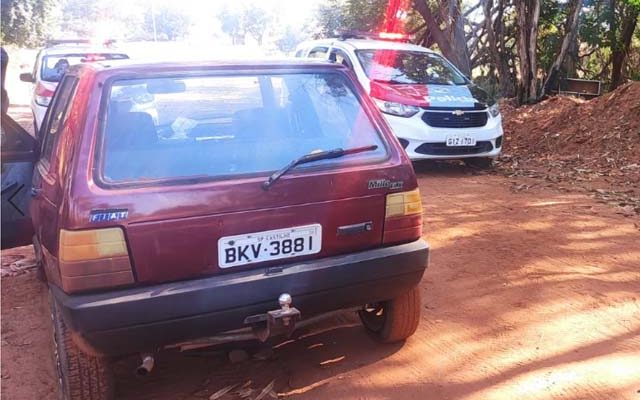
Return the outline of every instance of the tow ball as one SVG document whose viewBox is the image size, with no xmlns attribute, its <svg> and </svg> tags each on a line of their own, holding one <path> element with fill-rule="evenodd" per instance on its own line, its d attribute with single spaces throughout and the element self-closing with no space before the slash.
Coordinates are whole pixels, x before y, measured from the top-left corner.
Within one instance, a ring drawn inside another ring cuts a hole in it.
<svg viewBox="0 0 640 400">
<path fill-rule="evenodd" d="M 279 296 L 278 301 L 280 309 L 269 311 L 265 314 L 249 317 L 244 321 L 253 325 L 252 328 L 253 332 L 260 341 L 265 342 L 269 337 L 280 334 L 284 334 L 290 336 L 293 332 L 297 323 L 300 319 L 301 315 L 299 310 L 291 306 L 292 300 L 291 294 L 284 293 Z"/>
</svg>

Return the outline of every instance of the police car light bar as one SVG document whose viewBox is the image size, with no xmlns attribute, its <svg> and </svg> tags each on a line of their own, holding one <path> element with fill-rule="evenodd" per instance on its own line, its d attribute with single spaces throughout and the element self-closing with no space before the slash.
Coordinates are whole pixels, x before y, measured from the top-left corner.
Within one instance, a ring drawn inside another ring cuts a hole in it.
<svg viewBox="0 0 640 400">
<path fill-rule="evenodd" d="M 406 42 L 410 41 L 414 36 L 395 32 L 370 32 L 356 31 L 344 30 L 342 31 L 338 31 L 337 35 L 340 40 L 353 39 L 385 40 L 390 41 L 397 41 Z"/>
<path fill-rule="evenodd" d="M 106 39 L 102 40 L 88 39 L 83 39 L 77 38 L 79 39 L 49 39 L 46 43 L 46 47 L 50 47 L 67 44 L 85 45 L 89 44 L 98 45 L 102 45 L 106 47 L 110 47 L 116 43 L 116 39 Z"/>
<path fill-rule="evenodd" d="M 46 41 L 46 47 L 50 47 L 59 45 L 64 44 L 89 44 L 91 40 L 87 39 L 51 39 Z"/>
</svg>

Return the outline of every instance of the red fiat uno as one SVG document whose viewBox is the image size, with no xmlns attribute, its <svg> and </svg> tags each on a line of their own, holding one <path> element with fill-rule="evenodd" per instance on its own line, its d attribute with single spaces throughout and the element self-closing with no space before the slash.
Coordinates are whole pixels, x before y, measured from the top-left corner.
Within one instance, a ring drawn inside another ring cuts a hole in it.
<svg viewBox="0 0 640 400">
<path fill-rule="evenodd" d="M 422 238 L 422 205 L 412 165 L 378 110 L 346 67 L 314 62 L 138 64 L 117 61 L 74 66 L 62 79 L 46 116 L 36 146 L 13 124 L 3 124 L 3 185 L 15 181 L 17 190 L 6 210 L 3 197 L 3 246 L 33 242 L 50 290 L 60 386 L 65 399 L 106 399 L 113 395 L 109 364 L 111 356 L 139 353 L 143 355 L 142 371 L 151 369 L 154 353 L 167 346 L 235 337 L 263 339 L 289 333 L 313 317 L 343 308 L 357 310 L 366 329 L 384 343 L 404 340 L 415 332 L 420 318 L 420 294 L 417 287 L 428 263 L 428 246 Z"/>
</svg>

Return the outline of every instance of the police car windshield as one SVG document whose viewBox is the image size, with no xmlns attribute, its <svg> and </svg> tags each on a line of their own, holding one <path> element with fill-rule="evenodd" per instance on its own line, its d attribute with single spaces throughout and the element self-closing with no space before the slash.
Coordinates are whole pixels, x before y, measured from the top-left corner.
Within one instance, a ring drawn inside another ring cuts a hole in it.
<svg viewBox="0 0 640 400">
<path fill-rule="evenodd" d="M 50 82 L 59 82 L 69 67 L 84 62 L 107 60 L 112 60 L 125 59 L 129 58 L 126 54 L 112 53 L 71 53 L 69 54 L 58 54 L 45 56 L 42 60 L 41 75 L 42 80 Z"/>
<path fill-rule="evenodd" d="M 468 83 L 466 78 L 451 66 L 451 64 L 439 55 L 425 52 L 401 50 L 360 50 L 356 52 L 359 60 L 367 76 L 372 80 L 396 84 L 430 84 L 453 85 L 463 85 Z"/>
</svg>

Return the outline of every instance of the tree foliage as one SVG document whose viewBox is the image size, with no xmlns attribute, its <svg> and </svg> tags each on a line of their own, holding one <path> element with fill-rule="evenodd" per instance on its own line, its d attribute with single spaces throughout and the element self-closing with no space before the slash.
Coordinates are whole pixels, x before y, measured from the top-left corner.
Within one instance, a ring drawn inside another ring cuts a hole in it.
<svg viewBox="0 0 640 400">
<path fill-rule="evenodd" d="M 328 0 L 319 5 L 316 13 L 316 17 L 318 25 L 317 31 L 315 35 L 316 38 L 327 37 L 333 37 L 339 29 L 345 28 L 345 18 L 347 17 L 348 13 L 344 7 L 344 2 L 339 0 Z"/>
<path fill-rule="evenodd" d="M 34 46 L 41 45 L 45 40 L 50 20 L 50 12 L 54 4 L 53 0 L 2 0 L 0 5 L 1 19 L 1 42 L 23 46 Z"/>
<path fill-rule="evenodd" d="M 640 0 L 415 0 L 411 2 L 396 0 L 381 1 L 373 0 L 332 0 L 318 9 L 319 32 L 321 36 L 331 36 L 336 29 L 343 28 L 362 30 L 372 30 L 381 25 L 381 19 L 391 4 L 404 4 L 406 13 L 402 13 L 404 31 L 413 34 L 416 43 L 439 50 L 462 71 L 471 71 L 477 80 L 499 95 L 514 96 L 518 87 L 520 101 L 535 101 L 549 91 L 557 88 L 559 80 L 567 78 L 598 79 L 612 89 L 627 79 L 640 77 L 640 36 L 638 32 Z M 540 4 L 539 11 L 533 6 Z"/>
<path fill-rule="evenodd" d="M 163 4 L 158 7 L 151 8 L 145 13 L 144 22 L 144 33 L 147 38 L 154 38 L 154 17 L 155 19 L 155 33 L 157 40 L 175 40 L 184 37 L 188 31 L 190 24 L 190 18 L 176 5 Z"/>
<path fill-rule="evenodd" d="M 284 53 L 288 53 L 292 52 L 303 39 L 299 31 L 288 25 L 275 41 L 277 48 Z"/>
<path fill-rule="evenodd" d="M 273 18 L 266 10 L 255 3 L 252 3 L 244 7 L 238 8 L 231 8 L 225 7 L 218 13 L 217 17 L 221 24 L 222 31 L 231 37 L 233 44 L 244 44 L 247 34 L 251 35 L 261 46 L 264 36 Z"/>
</svg>

